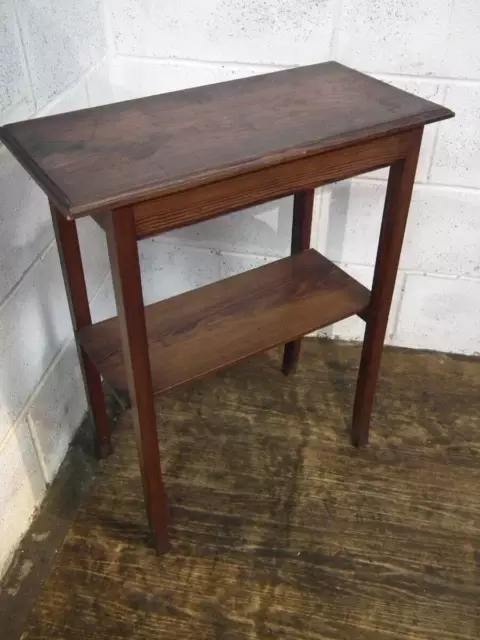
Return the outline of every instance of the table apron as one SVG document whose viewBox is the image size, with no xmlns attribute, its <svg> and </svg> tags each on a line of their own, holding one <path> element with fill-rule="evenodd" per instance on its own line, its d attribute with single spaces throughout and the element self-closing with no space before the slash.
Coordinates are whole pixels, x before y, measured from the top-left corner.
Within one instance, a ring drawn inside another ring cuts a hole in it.
<svg viewBox="0 0 480 640">
<path fill-rule="evenodd" d="M 242 174 L 135 204 L 134 213 L 137 238 L 143 238 L 210 219 L 217 216 L 286 196 L 306 188 L 314 188 L 389 165 L 405 157 L 411 145 L 413 130 L 364 142 L 349 147 L 309 156 L 246 174 Z"/>
</svg>

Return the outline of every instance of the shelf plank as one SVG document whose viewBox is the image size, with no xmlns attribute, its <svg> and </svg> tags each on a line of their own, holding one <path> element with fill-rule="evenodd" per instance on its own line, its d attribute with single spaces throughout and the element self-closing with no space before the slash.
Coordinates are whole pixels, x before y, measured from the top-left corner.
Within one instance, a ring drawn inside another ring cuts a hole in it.
<svg viewBox="0 0 480 640">
<path fill-rule="evenodd" d="M 410 129 L 454 116 L 450 110 L 334 62 L 326 62 L 232 81 L 10 124 L 0 128 L 0 138 L 64 214 L 75 217 L 142 201 L 259 170 Z"/>
<path fill-rule="evenodd" d="M 316 251 L 311 249 L 306 251 L 146 307 L 146 319 L 154 392 L 159 393 L 228 366 L 243 359 L 352 315 L 363 313 L 368 305 L 370 294 L 368 290 Z M 123 360 L 119 322 L 117 317 L 82 329 L 79 333 L 80 343 L 109 384 L 118 389 L 127 389 L 127 382 Z"/>
</svg>

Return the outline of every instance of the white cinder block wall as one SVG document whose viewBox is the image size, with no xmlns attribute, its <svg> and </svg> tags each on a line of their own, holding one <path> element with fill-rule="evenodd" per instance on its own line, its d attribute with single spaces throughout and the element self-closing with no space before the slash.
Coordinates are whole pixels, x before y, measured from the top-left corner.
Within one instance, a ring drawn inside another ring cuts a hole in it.
<svg viewBox="0 0 480 640">
<path fill-rule="evenodd" d="M 58 1 L 4 0 L 0 9 L 0 35 L 7 45 L 1 48 L 0 81 L 2 120 L 15 120 L 57 110 L 66 110 L 240 77 L 296 65 L 336 59 L 457 111 L 457 119 L 427 127 L 388 334 L 390 344 L 471 354 L 480 352 L 480 56 L 480 3 L 476 0 L 238 0 L 104 0 L 103 13 L 98 0 Z M 2 378 L 0 384 L 0 573 L 59 464 L 85 408 L 62 283 L 45 198 L 5 151 L 0 151 L 1 211 L 0 348 L 2 352 Z M 292 202 L 290 198 L 141 242 L 143 284 L 147 303 L 285 256 L 289 250 Z M 387 173 L 382 171 L 318 191 L 312 244 L 367 285 L 371 280 Z M 81 229 L 83 242 L 88 242 L 87 269 L 96 318 L 113 314 L 114 306 L 103 238 L 86 222 Z M 351 318 L 326 331 L 328 335 L 361 340 L 363 323 Z"/>
<path fill-rule="evenodd" d="M 0 576 L 6 567 L 37 506 L 63 458 L 74 431 L 82 420 L 85 410 L 85 402 L 56 246 L 46 198 L 8 152 L 0 144 L 0 499 Z M 69 1 L 1 0 L 0 5 L 0 124 L 88 106 L 91 76 L 106 55 L 103 9 L 98 0 Z M 95 297 L 107 275 L 107 266 L 102 233 L 87 221 L 80 228 L 82 246 L 88 245 L 87 265 L 89 292 L 98 318 L 106 309 L 101 293 Z"/>
</svg>

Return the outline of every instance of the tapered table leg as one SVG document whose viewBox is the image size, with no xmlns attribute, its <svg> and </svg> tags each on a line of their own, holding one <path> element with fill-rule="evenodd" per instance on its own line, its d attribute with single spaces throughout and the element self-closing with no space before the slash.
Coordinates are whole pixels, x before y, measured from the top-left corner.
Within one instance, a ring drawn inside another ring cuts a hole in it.
<svg viewBox="0 0 480 640">
<path fill-rule="evenodd" d="M 52 218 L 70 310 L 73 327 L 75 333 L 84 327 L 92 324 L 86 285 L 76 224 L 75 220 L 68 220 L 54 205 L 50 204 Z M 89 409 L 95 429 L 95 446 L 97 457 L 104 458 L 112 452 L 111 435 L 111 428 L 107 413 L 105 398 L 100 375 L 77 341 L 77 348 Z"/>
<path fill-rule="evenodd" d="M 308 249 L 310 244 L 313 210 L 315 190 L 311 189 L 295 194 L 294 199 L 292 227 L 291 250 L 292 255 Z M 282 370 L 285 375 L 288 375 L 296 370 L 300 351 L 301 339 L 287 343 L 284 348 Z"/>
<path fill-rule="evenodd" d="M 158 554 L 169 550 L 168 531 L 168 507 L 162 477 L 156 425 L 156 421 L 145 317 L 137 242 L 132 208 L 126 207 L 111 213 L 105 214 L 105 225 L 114 287 L 122 338 L 123 351 L 131 401 L 139 461 L 148 519 L 153 542 Z"/>
<path fill-rule="evenodd" d="M 388 183 L 369 307 L 367 311 L 366 328 L 360 364 L 354 405 L 352 429 L 352 441 L 357 447 L 368 443 L 370 422 L 384 341 L 395 283 L 414 182 L 423 128 L 412 132 L 412 143 L 407 157 L 391 166 Z"/>
</svg>

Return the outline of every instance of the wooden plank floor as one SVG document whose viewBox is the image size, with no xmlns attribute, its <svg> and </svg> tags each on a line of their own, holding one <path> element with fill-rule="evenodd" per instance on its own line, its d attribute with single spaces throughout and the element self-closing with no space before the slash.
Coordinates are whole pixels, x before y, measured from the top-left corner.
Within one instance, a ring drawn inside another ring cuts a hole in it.
<svg viewBox="0 0 480 640">
<path fill-rule="evenodd" d="M 160 397 L 157 406 L 167 486 L 171 501 L 173 551 L 160 559 L 144 546 L 146 527 L 130 414 L 124 414 L 116 432 L 116 454 L 103 462 L 69 532 L 22 636 L 23 640 L 132 639 L 244 640 L 258 638 L 388 640 L 397 639 L 471 640 L 480 638 L 480 363 L 447 356 L 390 350 L 385 354 L 370 448 L 358 452 L 348 444 L 347 433 L 360 347 L 327 341 L 306 340 L 297 374 L 289 380 L 280 374 L 280 351 L 274 351 Z"/>
</svg>

